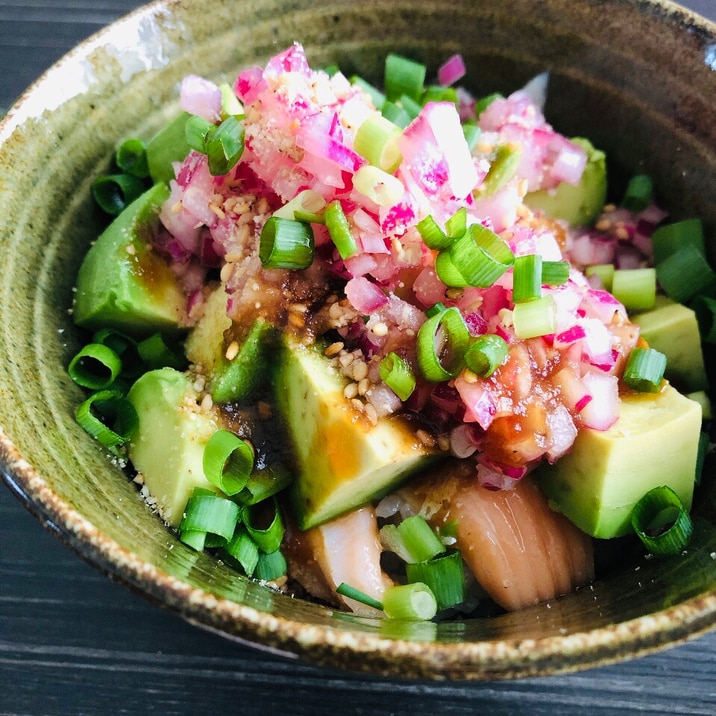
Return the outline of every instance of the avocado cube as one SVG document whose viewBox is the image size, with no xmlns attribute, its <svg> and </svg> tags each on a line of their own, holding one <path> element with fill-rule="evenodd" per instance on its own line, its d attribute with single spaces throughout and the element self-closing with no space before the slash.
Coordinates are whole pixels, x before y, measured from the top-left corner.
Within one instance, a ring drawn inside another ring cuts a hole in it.
<svg viewBox="0 0 716 716">
<path fill-rule="evenodd" d="M 288 430 L 298 472 L 291 487 L 291 499 L 295 518 L 301 530 L 309 529 L 385 495 L 410 474 L 425 466 L 436 457 L 434 452 L 424 446 L 407 423 L 398 416 L 382 418 L 374 426 L 343 397 L 346 381 L 317 347 L 294 343 L 290 339 L 285 342 L 275 377 L 276 404 Z"/>
<path fill-rule="evenodd" d="M 632 321 L 640 326 L 640 334 L 649 344 L 653 348 L 663 353 L 667 358 L 666 376 L 672 383 L 688 392 L 704 390 L 708 389 L 708 383 L 701 344 L 698 322 L 695 311 L 660 295 L 654 309 L 631 316 Z"/>
<path fill-rule="evenodd" d="M 201 411 L 197 404 L 197 396 L 187 375 L 171 368 L 164 368 L 144 373 L 133 385 L 128 394 L 128 398 L 138 414 L 139 424 L 136 435 L 129 443 L 129 456 L 137 472 L 142 475 L 144 483 L 160 514 L 167 524 L 176 527 L 181 521 L 187 501 L 196 487 L 218 491 L 204 476 L 203 465 L 204 447 L 213 433 L 223 426 L 217 411 Z"/>
<path fill-rule="evenodd" d="M 581 226 L 591 224 L 603 209 L 607 191 L 606 158 L 603 152 L 593 147 L 589 140 L 582 138 L 572 138 L 573 142 L 583 148 L 587 154 L 587 163 L 579 183 L 575 185 L 561 181 L 555 188 L 540 190 L 528 193 L 525 197 L 525 203 L 531 208 L 542 212 L 551 218 L 565 220 L 570 226 Z"/>
<path fill-rule="evenodd" d="M 134 201 L 109 225 L 87 252 L 78 274 L 73 310 L 75 324 L 93 330 L 110 327 L 138 337 L 159 331 L 176 332 L 185 321 L 186 298 L 169 264 L 152 248 L 151 239 L 158 227 L 160 207 L 170 194 L 166 185 L 157 184 Z"/>
<path fill-rule="evenodd" d="M 692 503 L 701 420 L 701 407 L 668 384 L 658 393 L 631 393 L 621 396 L 619 420 L 606 431 L 583 429 L 578 434 L 572 450 L 553 465 L 541 465 L 536 472 L 539 484 L 554 506 L 587 534 L 597 538 L 611 538 L 625 535 L 631 531 L 631 512 L 637 501 L 654 486 L 667 485 L 673 489 L 688 510 Z"/>
</svg>

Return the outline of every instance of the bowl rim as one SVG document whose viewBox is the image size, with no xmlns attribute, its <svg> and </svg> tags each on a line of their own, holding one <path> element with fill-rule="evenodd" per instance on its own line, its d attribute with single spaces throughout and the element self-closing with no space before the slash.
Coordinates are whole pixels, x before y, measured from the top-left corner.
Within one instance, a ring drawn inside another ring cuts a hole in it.
<svg viewBox="0 0 716 716">
<path fill-rule="evenodd" d="M 96 528 L 91 522 L 64 500 L 22 455 L 0 425 L 0 475 L 10 491 L 43 526 L 84 560 L 107 576 L 160 607 L 168 609 L 195 626 L 273 654 L 323 666 L 363 672 L 368 675 L 443 680 L 491 680 L 565 673 L 605 665 L 648 654 L 696 638 L 716 627 L 716 589 L 657 612 L 584 632 L 533 639 L 496 639 L 456 642 L 424 642 L 391 638 L 284 618 L 217 596 L 181 580 L 150 563 L 144 561 Z M 62 68 L 91 52 L 122 25 L 165 13 L 183 0 L 154 0 L 125 15 L 88 37 L 53 64 L 19 96 L 0 121 L 0 145 L 25 118 L 32 99 Z M 639 12 L 660 12 L 675 22 L 697 28 L 716 40 L 716 24 L 696 13 L 669 0 L 625 0 Z M 372 659 L 355 659 L 370 654 Z"/>
</svg>

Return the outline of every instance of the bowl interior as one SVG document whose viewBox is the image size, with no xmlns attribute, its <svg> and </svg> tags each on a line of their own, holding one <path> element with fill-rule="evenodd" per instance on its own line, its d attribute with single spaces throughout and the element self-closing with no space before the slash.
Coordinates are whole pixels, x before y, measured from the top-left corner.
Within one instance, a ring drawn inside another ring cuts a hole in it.
<svg viewBox="0 0 716 716">
<path fill-rule="evenodd" d="M 265 60 L 294 41 L 302 41 L 314 67 L 336 62 L 347 72 L 379 79 L 386 52 L 396 51 L 427 63 L 433 70 L 452 53 L 461 51 L 471 72 L 466 85 L 477 94 L 512 91 L 539 72 L 551 70 L 547 118 L 564 134 L 588 136 L 607 153 L 615 197 L 627 175 L 642 170 L 655 177 L 657 194 L 675 218 L 700 215 L 712 240 L 716 232 L 716 131 L 716 75 L 712 67 L 716 28 L 663 3 L 494 0 L 445 4 L 434 0 L 291 2 L 280 0 L 158 2 L 124 19 L 75 51 L 47 74 L 11 112 L 1 129 L 0 244 L 6 267 L 0 290 L 0 349 L 6 367 L 0 376 L 0 441 L 8 482 L 89 561 L 202 626 L 320 663 L 423 678 L 494 678 L 574 669 L 641 653 L 709 628 L 716 618 L 716 534 L 707 479 L 699 494 L 696 536 L 685 557 L 661 562 L 637 558 L 589 587 L 550 604 L 487 620 L 438 624 L 404 625 L 343 614 L 276 593 L 239 577 L 229 568 L 182 545 L 145 506 L 132 483 L 75 423 L 74 410 L 82 396 L 64 372 L 80 341 L 68 311 L 78 264 L 101 225 L 88 190 L 93 178 L 106 167 L 118 140 L 131 136 L 149 137 L 177 108 L 177 82 L 190 71 L 218 80 L 233 80 L 238 69 Z"/>
</svg>

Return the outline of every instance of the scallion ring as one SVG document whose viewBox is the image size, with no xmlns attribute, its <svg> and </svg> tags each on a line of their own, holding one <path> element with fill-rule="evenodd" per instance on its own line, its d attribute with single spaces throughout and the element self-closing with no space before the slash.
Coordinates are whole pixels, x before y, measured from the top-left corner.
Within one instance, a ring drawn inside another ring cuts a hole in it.
<svg viewBox="0 0 716 716">
<path fill-rule="evenodd" d="M 514 255 L 508 245 L 495 232 L 481 224 L 473 224 L 468 229 L 466 233 L 451 245 L 449 252 L 452 265 L 470 286 L 485 288 L 492 286 L 514 263 Z"/>
<path fill-rule="evenodd" d="M 358 246 L 356 241 L 352 234 L 350 225 L 342 207 L 340 200 L 336 199 L 328 204 L 325 208 L 323 216 L 330 236 L 337 249 L 340 256 L 344 260 L 354 255 L 358 250 Z"/>
<path fill-rule="evenodd" d="M 213 433 L 205 445 L 203 456 L 203 469 L 207 480 L 227 495 L 231 496 L 241 491 L 246 485 L 254 466 L 255 455 L 253 447 L 247 442 L 228 430 L 220 429 Z"/>
<path fill-rule="evenodd" d="M 105 390 L 94 393 L 79 405 L 76 411 L 76 417 L 78 424 L 104 447 L 114 452 L 122 445 L 132 438 L 136 432 L 139 422 L 136 410 L 123 394 L 115 390 Z"/>
<path fill-rule="evenodd" d="M 120 374 L 122 370 L 122 362 L 118 354 L 110 347 L 101 343 L 91 343 L 84 346 L 72 359 L 68 367 L 68 372 L 73 381 L 82 387 L 94 390 L 103 390 L 112 384 Z"/>
<path fill-rule="evenodd" d="M 667 363 L 666 355 L 654 349 L 637 347 L 630 352 L 622 377 L 624 383 L 633 389 L 642 392 L 659 392 Z"/>
<path fill-rule="evenodd" d="M 693 524 L 688 512 L 677 494 L 669 486 L 658 486 L 648 491 L 637 503 L 632 510 L 631 521 L 634 530 L 650 553 L 656 556 L 668 556 L 678 554 L 687 546 L 693 531 Z M 652 534 L 653 530 L 658 530 L 670 523 L 670 527 L 658 534 Z"/>
<path fill-rule="evenodd" d="M 406 573 L 409 582 L 414 583 L 421 582 L 427 585 L 436 598 L 438 611 L 456 606 L 466 599 L 466 591 L 464 571 L 461 553 L 455 551 L 426 561 L 406 565 Z"/>
<path fill-rule="evenodd" d="M 284 524 L 278 504 L 275 498 L 244 509 L 242 516 L 242 520 L 247 532 L 263 552 L 272 553 L 279 549 L 285 532 Z M 259 527 L 255 522 L 266 523 L 266 527 Z"/>
<path fill-rule="evenodd" d="M 179 526 L 180 539 L 186 542 L 185 535 L 187 532 L 193 547 L 196 542 L 196 532 L 214 536 L 210 543 L 214 546 L 227 543 L 232 539 L 237 524 L 241 515 L 241 508 L 230 500 L 220 496 L 209 490 L 196 488 L 187 503 L 182 520 Z"/>
<path fill-rule="evenodd" d="M 415 376 L 406 360 L 401 356 L 394 352 L 389 352 L 381 361 L 379 367 L 379 373 L 382 381 L 403 401 L 407 400 L 414 391 L 416 384 Z"/>
<path fill-rule="evenodd" d="M 481 378 L 486 378 L 492 375 L 497 368 L 503 364 L 508 354 L 508 344 L 502 337 L 495 334 L 484 334 L 475 338 L 466 351 L 464 357 L 465 363 L 467 368 Z"/>
<path fill-rule="evenodd" d="M 418 365 L 425 379 L 434 383 L 444 381 L 457 376 L 464 365 L 464 354 L 469 344 L 470 338 L 469 331 L 458 308 L 451 307 L 429 318 L 419 329 L 417 340 L 417 359 Z"/>
<path fill-rule="evenodd" d="M 431 619 L 437 614 L 437 601 L 431 589 L 425 584 L 421 582 L 414 582 L 403 585 L 394 585 L 386 589 L 383 596 L 383 609 L 387 617 L 394 619 L 402 619 L 426 621 Z"/>
<path fill-rule="evenodd" d="M 129 205 L 143 193 L 145 189 L 144 181 L 140 178 L 129 174 L 123 173 L 121 174 L 104 175 L 96 178 L 92 185 L 92 193 L 95 201 L 102 210 L 113 216 L 117 216 Z"/>
<path fill-rule="evenodd" d="M 271 216 L 265 223 L 261 232 L 259 252 L 260 260 L 265 268 L 306 269 L 313 263 L 315 242 L 311 226 L 303 222 Z"/>
</svg>

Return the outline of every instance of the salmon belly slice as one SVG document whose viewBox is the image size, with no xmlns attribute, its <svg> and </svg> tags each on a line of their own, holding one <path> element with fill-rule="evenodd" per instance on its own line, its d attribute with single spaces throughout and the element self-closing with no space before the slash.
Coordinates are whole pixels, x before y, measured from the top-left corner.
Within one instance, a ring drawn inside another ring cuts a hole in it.
<svg viewBox="0 0 716 716">
<path fill-rule="evenodd" d="M 301 532 L 291 523 L 288 527 L 284 548 L 289 567 L 289 573 L 313 596 L 334 604 L 344 606 L 356 613 L 375 615 L 377 611 L 352 599 L 337 594 L 336 589 L 343 582 L 380 601 L 387 586 L 393 584 L 380 566 L 381 548 L 378 534 L 377 519 L 373 507 L 364 507 L 337 518 L 317 527 Z"/>
<path fill-rule="evenodd" d="M 563 516 L 550 508 L 546 498 L 531 478 L 522 478 L 512 490 L 490 490 L 479 485 L 473 472 L 459 462 L 450 462 L 400 491 L 401 495 L 436 528 L 456 522 L 456 545 L 477 580 L 494 601 L 507 610 L 512 611 L 554 599 L 588 583 L 595 577 L 592 540 Z"/>
</svg>

